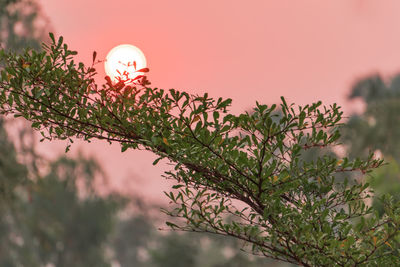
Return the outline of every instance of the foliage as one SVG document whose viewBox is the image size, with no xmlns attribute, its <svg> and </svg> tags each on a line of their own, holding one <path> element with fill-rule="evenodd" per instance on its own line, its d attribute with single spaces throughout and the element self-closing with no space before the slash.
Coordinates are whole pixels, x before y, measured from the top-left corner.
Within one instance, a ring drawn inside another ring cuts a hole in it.
<svg viewBox="0 0 400 267">
<path fill-rule="evenodd" d="M 386 212 L 382 218 L 363 202 L 369 198 L 369 185 L 360 179 L 351 183 L 346 180 L 339 183 L 335 178 L 335 174 L 359 172 L 361 176 L 382 165 L 382 160 L 374 159 L 371 153 L 365 160 L 344 158 L 340 159 L 327 155 L 312 161 L 303 160 L 300 154 L 311 148 L 323 148 L 337 144 L 340 134 L 338 128 L 341 124 L 342 113 L 336 104 L 323 108 L 320 102 L 298 108 L 287 104 L 283 97 L 279 111 L 276 105 L 268 106 L 257 103 L 252 114 L 246 113 L 235 116 L 227 112 L 231 99 L 212 99 L 207 94 L 196 96 L 183 92 L 146 87 L 145 80 L 141 79 L 132 84 L 125 84 L 122 80 L 115 85 L 108 83 L 99 88 L 94 81 L 95 69 L 73 61 L 74 51 L 70 51 L 61 36 L 57 41 L 51 33 L 52 43 L 42 52 L 27 50 L 21 56 L 0 50 L 0 63 L 6 66 L 1 72 L 0 88 L 0 111 L 23 117 L 32 122 L 32 127 L 40 131 L 44 139 L 60 139 L 72 141 L 71 137 L 80 137 L 88 141 L 94 138 L 121 143 L 122 152 L 130 148 L 150 150 L 160 157 L 154 163 L 165 158 L 175 165 L 174 169 L 166 173 L 166 177 L 176 181 L 172 191 L 165 194 L 178 207 L 164 212 L 184 220 L 166 223 L 173 229 L 198 232 L 208 232 L 233 237 L 246 241 L 252 253 L 305 266 L 365 266 L 385 264 L 398 264 L 397 248 L 392 242 L 400 227 L 399 206 L 388 198 L 383 199 Z M 393 252 L 387 251 L 387 247 L 393 248 Z"/>
</svg>

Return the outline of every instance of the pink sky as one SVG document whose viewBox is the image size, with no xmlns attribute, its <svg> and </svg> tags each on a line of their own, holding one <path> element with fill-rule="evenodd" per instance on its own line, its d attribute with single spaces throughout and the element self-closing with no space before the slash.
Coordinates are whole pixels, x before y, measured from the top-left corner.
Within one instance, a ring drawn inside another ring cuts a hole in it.
<svg viewBox="0 0 400 267">
<path fill-rule="evenodd" d="M 79 60 L 90 64 L 93 50 L 97 50 L 99 58 L 104 58 L 109 50 L 118 44 L 129 43 L 139 47 L 145 54 L 151 71 L 148 76 L 154 87 L 173 88 L 199 94 L 206 92 L 215 97 L 233 98 L 232 112 L 238 113 L 251 108 L 257 101 L 268 104 L 277 103 L 282 94 L 290 103 L 305 104 L 320 100 L 325 104 L 337 103 L 343 106 L 348 115 L 355 105 L 346 101 L 350 86 L 357 78 L 377 72 L 389 77 L 400 70 L 400 1 L 394 0 L 377 1 L 363 0 L 278 0 L 243 1 L 227 0 L 177 1 L 160 1 L 40 0 L 45 12 L 49 17 L 57 34 L 62 35 L 71 48 L 79 51 Z M 80 149 L 97 157 L 102 163 L 115 185 L 148 197 L 148 199 L 159 199 L 167 184 L 161 177 L 163 167 L 152 167 L 153 155 L 142 151 L 132 151 L 121 154 L 118 144 L 110 146 L 102 141 L 89 144 L 81 144 L 73 146 L 72 153 Z M 62 153 L 65 145 L 51 142 L 42 145 L 43 152 L 51 149 L 52 153 Z M 103 66 L 98 67 L 101 82 L 104 75 Z"/>
</svg>

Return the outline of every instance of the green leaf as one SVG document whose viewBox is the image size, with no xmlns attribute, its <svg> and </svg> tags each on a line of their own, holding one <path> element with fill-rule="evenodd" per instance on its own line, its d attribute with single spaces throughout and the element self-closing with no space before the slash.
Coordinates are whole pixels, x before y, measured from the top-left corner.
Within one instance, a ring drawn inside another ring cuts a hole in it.
<svg viewBox="0 0 400 267">
<path fill-rule="evenodd" d="M 130 146 L 126 144 L 122 144 L 121 147 L 121 152 L 125 152 L 129 147 Z"/>
<path fill-rule="evenodd" d="M 61 35 L 58 40 L 58 42 L 57 47 L 60 48 L 63 42 L 63 38 Z"/>
<path fill-rule="evenodd" d="M 157 159 L 153 161 L 152 165 L 156 165 L 162 158 L 163 160 L 163 157 L 161 157 L 157 158 Z"/>
<path fill-rule="evenodd" d="M 39 128 L 41 124 L 41 122 L 33 122 L 31 125 L 32 128 Z"/>
<path fill-rule="evenodd" d="M 55 42 L 55 38 L 53 33 L 51 32 L 50 31 L 49 36 L 51 39 L 54 44 Z"/>
<path fill-rule="evenodd" d="M 166 224 L 168 226 L 172 228 L 172 229 L 179 228 L 178 225 L 175 224 L 167 221 Z"/>
<path fill-rule="evenodd" d="M 218 113 L 220 112 L 214 111 L 213 114 L 214 121 L 217 122 L 218 119 L 220 114 Z"/>
</svg>

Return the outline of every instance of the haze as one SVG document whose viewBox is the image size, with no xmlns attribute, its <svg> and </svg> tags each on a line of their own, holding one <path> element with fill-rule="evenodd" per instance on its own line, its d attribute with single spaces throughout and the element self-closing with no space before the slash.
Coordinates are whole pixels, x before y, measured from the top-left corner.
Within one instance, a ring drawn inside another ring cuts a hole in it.
<svg viewBox="0 0 400 267">
<path fill-rule="evenodd" d="M 79 51 L 78 59 L 86 63 L 91 63 L 92 52 L 96 49 L 99 58 L 104 58 L 111 48 L 122 43 L 129 43 L 137 46 L 145 53 L 150 71 L 148 76 L 154 87 L 179 89 L 200 94 L 207 92 L 213 97 L 233 98 L 232 112 L 237 113 L 250 109 L 257 101 L 268 104 L 277 103 L 282 94 L 290 102 L 304 104 L 320 100 L 325 104 L 337 103 L 343 106 L 346 113 L 359 109 L 359 105 L 345 101 L 346 97 L 353 82 L 358 78 L 377 72 L 389 76 L 396 73 L 400 66 L 400 1 L 341 0 L 323 1 L 318 0 L 298 1 L 221 1 L 117 1 L 40 0 L 45 12 L 49 17 L 57 34 L 63 35 L 70 47 Z M 103 141 L 90 144 L 79 143 L 72 147 L 72 154 L 80 150 L 88 154 L 93 154 L 101 161 L 112 181 L 112 186 L 133 194 L 147 195 L 148 199 L 158 200 L 162 198 L 162 191 L 169 185 L 160 176 L 167 166 L 154 168 L 151 164 L 155 157 L 143 151 L 132 151 L 121 154 L 119 144 L 110 146 Z M 64 153 L 65 143 L 46 142 L 39 148 L 46 153 L 58 154 Z M 104 68 L 99 64 L 99 82 L 103 82 Z"/>
</svg>

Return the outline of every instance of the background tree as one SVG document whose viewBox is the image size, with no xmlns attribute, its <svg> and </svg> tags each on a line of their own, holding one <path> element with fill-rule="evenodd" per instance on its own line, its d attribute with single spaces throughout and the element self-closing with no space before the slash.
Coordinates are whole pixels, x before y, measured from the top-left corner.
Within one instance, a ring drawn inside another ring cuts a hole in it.
<svg viewBox="0 0 400 267">
<path fill-rule="evenodd" d="M 92 181 L 101 168 L 92 160 L 83 158 L 71 159 L 61 158 L 49 164 L 49 171 L 42 177 L 28 178 L 28 172 L 26 167 L 18 163 L 13 144 L 8 139 L 3 127 L 1 127 L 0 176 L 3 186 L 1 204 L 2 216 L 0 223 L 0 244 L 1 248 L 0 259 L 0 266 L 44 266 L 50 264 L 57 266 L 109 266 L 109 260 L 105 251 L 107 243 L 111 233 L 112 226 L 116 218 L 114 214 L 117 210 L 118 201 L 111 195 L 107 197 L 99 197 L 94 194 Z M 82 196 L 82 191 L 87 194 Z"/>
<path fill-rule="evenodd" d="M 244 243 L 232 238 L 224 238 L 213 235 L 200 235 L 196 233 L 172 233 L 165 236 L 159 236 L 159 240 L 156 247 L 150 250 L 151 261 L 157 266 L 174 266 L 213 267 L 244 266 L 248 267 L 265 266 L 289 266 L 272 260 L 258 257 L 252 257 L 241 252 L 240 250 Z M 188 249 L 193 252 L 183 255 L 182 251 L 188 251 Z M 181 259 L 178 264 L 177 259 Z"/>
<path fill-rule="evenodd" d="M 30 47 L 36 50 L 40 50 L 42 41 L 48 40 L 48 32 L 51 28 L 49 21 L 42 11 L 38 3 L 32 0 L 0 0 L 0 46 L 4 49 L 11 49 L 17 52 L 23 51 L 23 48 Z"/>
<path fill-rule="evenodd" d="M 0 200 L 3 205 L 7 203 L 4 203 L 10 198 L 15 187 L 19 184 L 26 182 L 27 169 L 17 161 L 16 156 L 16 152 L 12 143 L 8 140 L 6 131 L 3 126 L 5 121 L 1 119 L 0 122 L 0 149 L 4 152 L 0 154 L 0 166 L 4 167 L 2 168 L 0 173 L 1 181 L 0 189 L 1 191 Z"/>
<path fill-rule="evenodd" d="M 164 267 L 177 266 L 211 267 L 234 266 L 248 267 L 263 266 L 290 266 L 287 264 L 249 255 L 240 250 L 244 243 L 233 238 L 226 238 L 209 234 L 187 233 L 179 233 L 167 231 L 160 232 L 154 226 L 155 221 L 160 222 L 160 218 L 154 214 L 154 216 L 142 215 L 137 211 L 127 218 L 119 220 L 111 246 L 115 253 L 114 260 L 122 266 L 155 267 L 160 266 Z M 145 207 L 153 213 L 159 210 L 154 207 Z"/>
<path fill-rule="evenodd" d="M 373 159 L 372 153 L 364 160 L 332 157 L 328 155 L 311 162 L 302 161 L 298 155 L 309 148 L 335 145 L 340 135 L 338 128 L 342 113 L 336 105 L 322 108 L 320 102 L 296 108 L 282 100 L 281 109 L 283 116 L 279 117 L 275 106 L 257 104 L 252 115 L 247 113 L 236 116 L 226 113 L 231 100 L 213 99 L 205 96 L 192 96 L 184 92 L 145 87 L 143 80 L 134 85 L 127 85 L 122 81 L 115 85 L 109 83 L 99 89 L 94 82 L 95 69 L 73 61 L 74 51 L 70 51 L 61 38 L 57 40 L 51 34 L 52 42 L 43 53 L 28 50 L 20 56 L 1 50 L 0 58 L 6 68 L 1 72 L 0 89 L 0 104 L 2 112 L 21 116 L 32 122 L 32 127 L 39 130 L 44 138 L 69 140 L 73 137 L 81 137 L 87 140 L 94 138 L 118 142 L 122 145 L 122 152 L 131 147 L 147 149 L 160 156 L 158 160 L 166 158 L 176 166 L 165 174 L 175 180 L 174 190 L 166 194 L 178 208 L 165 213 L 185 220 L 175 223 L 167 223 L 171 228 L 189 231 L 207 232 L 234 237 L 246 241 L 252 253 L 305 266 L 334 265 L 398 264 L 396 253 L 387 253 L 386 246 L 395 247 L 392 241 L 398 233 L 400 221 L 398 205 L 392 203 L 390 198 L 383 199 L 386 213 L 381 219 L 363 202 L 368 197 L 368 185 L 358 181 L 351 185 L 335 181 L 335 174 L 358 171 L 364 174 L 381 165 L 383 161 Z M 353 223 L 354 218 L 361 218 L 358 223 Z M 278 116 L 278 124 L 272 120 Z"/>
<path fill-rule="evenodd" d="M 371 151 L 379 150 L 383 155 L 390 155 L 398 161 L 400 158 L 400 149 L 398 139 L 400 135 L 400 126 L 396 123 L 399 119 L 400 103 L 400 76 L 395 76 L 387 82 L 384 82 L 383 78 L 378 75 L 359 80 L 353 87 L 349 99 L 360 98 L 365 104 L 365 111 L 361 114 L 353 114 L 350 118 L 344 131 L 344 140 L 350 154 L 350 156 L 355 156 L 364 155 Z"/>
<path fill-rule="evenodd" d="M 35 2 L 27 0 L 0 0 L 0 48 L 4 49 L 8 49 L 12 47 L 14 51 L 20 52 L 25 48 L 29 46 L 36 49 L 40 48 L 40 44 L 47 39 L 45 32 L 49 29 L 49 25 L 46 21 L 39 7 Z M 10 200 L 9 198 L 17 185 L 27 182 L 27 175 L 31 166 L 24 165 L 19 162 L 16 157 L 17 153 L 13 143 L 9 139 L 5 127 L 5 121 L 3 115 L 0 119 L 0 140 L 3 152 L 1 155 L 1 166 L 4 166 L 1 171 L 1 201 Z M 26 135 L 21 132 L 21 137 Z M 40 25 L 40 21 L 45 22 Z M 3 65 L 0 64 L 0 70 Z M 33 151 L 24 151 L 29 153 Z"/>
<path fill-rule="evenodd" d="M 365 105 L 365 110 L 359 114 L 354 114 L 350 117 L 343 130 L 343 142 L 346 147 L 350 157 L 354 157 L 366 155 L 370 151 L 374 151 L 378 152 L 388 159 L 389 164 L 372 173 L 370 178 L 371 185 L 375 190 L 375 195 L 379 196 L 388 193 L 396 200 L 400 200 L 398 192 L 399 192 L 400 181 L 398 175 L 399 171 L 398 166 L 400 159 L 399 145 L 400 129 L 398 124 L 400 111 L 400 75 L 396 75 L 389 79 L 385 79 L 376 74 L 361 79 L 355 83 L 349 96 L 349 100 L 356 99 L 361 99 Z M 375 207 L 382 215 L 384 211 L 382 204 L 375 198 L 373 203 Z"/>
</svg>

